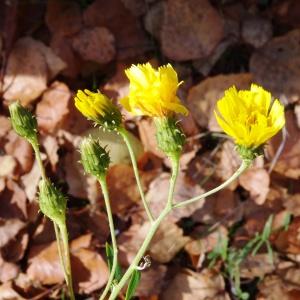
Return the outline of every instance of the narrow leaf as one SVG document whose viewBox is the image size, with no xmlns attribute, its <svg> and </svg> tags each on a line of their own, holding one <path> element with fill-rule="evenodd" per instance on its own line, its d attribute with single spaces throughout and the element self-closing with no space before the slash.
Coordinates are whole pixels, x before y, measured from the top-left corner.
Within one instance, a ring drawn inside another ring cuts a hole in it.
<svg viewBox="0 0 300 300">
<path fill-rule="evenodd" d="M 141 277 L 141 272 L 137 270 L 133 270 L 135 271 L 133 272 L 129 283 L 128 286 L 126 294 L 125 300 L 130 300 L 134 295 L 136 289 L 140 281 Z"/>
</svg>

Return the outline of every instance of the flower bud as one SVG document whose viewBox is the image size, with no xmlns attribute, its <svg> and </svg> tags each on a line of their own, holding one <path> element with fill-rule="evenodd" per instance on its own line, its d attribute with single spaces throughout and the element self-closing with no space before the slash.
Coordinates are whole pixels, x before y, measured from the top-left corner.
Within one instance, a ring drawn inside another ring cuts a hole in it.
<svg viewBox="0 0 300 300">
<path fill-rule="evenodd" d="M 105 175 L 108 168 L 110 162 L 110 158 L 108 153 L 104 148 L 100 146 L 99 141 L 95 140 L 90 137 L 88 138 L 84 138 L 81 143 L 80 147 L 81 157 L 81 162 L 83 166 L 86 173 L 96 176 L 97 178 L 101 177 Z"/>
<path fill-rule="evenodd" d="M 11 121 L 13 128 L 17 134 L 24 138 L 29 142 L 32 144 L 37 144 L 37 123 L 36 118 L 32 115 L 30 111 L 25 108 L 18 102 L 13 103 L 9 105 L 9 110 L 11 118 Z"/>
<path fill-rule="evenodd" d="M 92 120 L 97 124 L 108 130 L 117 130 L 121 126 L 122 120 L 122 116 L 120 111 L 117 106 L 113 104 L 111 100 L 105 95 L 99 92 L 94 93 L 86 89 L 83 91 L 78 89 L 75 99 L 75 105 L 78 110 L 86 117 L 91 120 Z"/>
<path fill-rule="evenodd" d="M 43 213 L 46 216 L 58 225 L 63 225 L 65 222 L 65 218 L 67 201 L 64 195 L 47 179 L 41 179 L 39 183 L 39 203 L 40 209 Z"/>
<path fill-rule="evenodd" d="M 182 131 L 174 117 L 158 117 L 154 119 L 157 131 L 156 132 L 156 137 L 159 148 L 169 157 L 178 158 L 182 150 L 183 146 L 185 142 L 185 136 Z"/>
</svg>

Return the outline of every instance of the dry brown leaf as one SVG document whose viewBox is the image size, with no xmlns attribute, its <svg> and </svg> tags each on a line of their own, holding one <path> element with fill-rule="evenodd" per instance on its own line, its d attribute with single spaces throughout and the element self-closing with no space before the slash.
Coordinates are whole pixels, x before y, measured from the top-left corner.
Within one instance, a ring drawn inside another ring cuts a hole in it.
<svg viewBox="0 0 300 300">
<path fill-rule="evenodd" d="M 154 295 L 159 295 L 163 286 L 164 286 L 164 278 L 166 274 L 168 268 L 164 265 L 158 265 L 154 264 L 149 268 L 145 270 L 143 270 L 141 276 L 141 280 L 137 288 L 135 295 L 139 296 L 140 297 L 147 297 L 148 300 L 150 297 Z"/>
<path fill-rule="evenodd" d="M 108 279 L 108 267 L 100 255 L 89 248 L 91 243 L 91 234 L 82 236 L 71 242 L 71 251 L 72 257 L 71 257 L 75 289 L 81 293 L 90 293 L 102 287 Z M 56 241 L 49 244 L 32 246 L 30 250 L 29 259 L 29 265 L 27 272 L 31 280 L 33 280 L 42 284 L 53 284 L 62 283 L 64 279 L 62 270 L 59 261 Z"/>
<path fill-rule="evenodd" d="M 209 77 L 202 81 L 198 84 L 192 87 L 189 91 L 187 100 L 187 104 L 190 109 L 191 114 L 193 115 L 195 120 L 200 126 L 208 128 L 212 131 L 220 131 L 220 127 L 218 125 L 213 112 L 215 109 L 216 102 L 224 95 L 224 91 L 233 85 L 234 85 L 239 89 L 244 89 L 249 88 L 252 81 L 252 75 L 249 73 L 239 73 L 241 74 L 218 75 L 213 77 Z"/>
<path fill-rule="evenodd" d="M 19 231 L 25 227 L 25 223 L 24 223 L 18 219 L 9 219 L 5 221 L 1 221 L 0 228 L 0 248 L 6 245 L 10 240 L 15 238 Z"/>
<path fill-rule="evenodd" d="M 295 194 L 293 195 L 289 195 L 283 202 L 284 207 L 287 208 L 288 211 L 296 217 L 300 216 L 300 194 Z"/>
<path fill-rule="evenodd" d="M 300 95 L 300 59 L 299 55 L 300 47 L 300 29 L 296 29 L 282 36 L 276 37 L 271 40 L 253 54 L 250 61 L 250 70 L 253 74 L 254 80 L 272 92 L 277 96 L 284 94 L 287 98 L 287 101 L 291 103 L 297 101 Z"/>
<path fill-rule="evenodd" d="M 100 27 L 104 26 L 110 30 L 114 36 L 116 41 L 117 56 L 119 59 L 123 59 L 131 57 L 135 57 L 150 49 L 150 44 L 138 18 L 134 17 L 128 9 L 124 5 L 121 0 L 113 0 L 109 1 L 103 0 L 95 0 L 84 12 L 83 18 L 86 25 L 90 27 Z M 102 18 L 98 18 L 100 14 Z"/>
<path fill-rule="evenodd" d="M 68 36 L 74 34 L 80 30 L 82 23 L 82 18 L 79 4 L 75 3 L 77 2 L 69 1 L 52 0 L 47 2 L 47 9 L 45 19 L 45 21 L 49 29 L 53 33 L 58 33 L 62 36 Z"/>
<path fill-rule="evenodd" d="M 187 237 L 183 236 L 183 230 L 179 228 L 176 224 L 166 221 L 164 221 L 159 228 L 154 237 L 151 243 L 148 251 L 151 257 L 155 260 L 161 263 L 165 263 L 170 261 L 183 247 L 190 239 Z M 142 225 L 138 224 L 133 225 L 126 231 L 121 234 L 118 238 L 118 243 L 120 251 L 120 260 L 123 265 L 128 265 L 132 261 L 136 254 L 149 230 L 150 226 L 149 222 L 144 222 Z"/>
<path fill-rule="evenodd" d="M 56 81 L 43 93 L 42 100 L 37 104 L 36 113 L 38 124 L 39 130 L 46 133 L 55 133 L 65 119 L 69 112 L 68 106 L 71 99 L 71 93 L 67 85 L 61 82 Z"/>
<path fill-rule="evenodd" d="M 159 40 L 160 36 L 163 18 L 164 8 L 164 2 L 156 2 L 156 3 L 148 8 L 144 20 L 144 25 L 146 30 L 154 37 L 158 40 Z"/>
<path fill-rule="evenodd" d="M 4 116 L 0 116 L 0 138 L 1 138 L 5 137 L 8 132 L 9 132 L 11 128 L 11 124 L 8 118 Z"/>
<path fill-rule="evenodd" d="M 0 256 L 0 282 L 5 283 L 14 279 L 17 277 L 20 270 L 19 266 L 13 263 L 4 261 Z M 1 290 L 1 288 L 0 286 L 0 292 L 2 296 Z M 1 300 L 1 295 L 0 298 Z"/>
<path fill-rule="evenodd" d="M 168 193 L 169 184 L 170 176 L 168 173 L 162 173 L 156 178 L 152 181 L 149 187 L 146 197 L 154 216 L 158 216 L 163 209 L 166 204 Z M 178 203 L 201 194 L 204 192 L 202 188 L 189 179 L 184 173 L 180 172 L 177 181 L 174 194 L 174 203 Z M 171 212 L 167 217 L 167 219 L 173 222 L 176 222 L 182 218 L 191 216 L 194 212 L 202 207 L 204 203 L 204 200 L 200 200 L 188 206 L 176 209 Z"/>
<path fill-rule="evenodd" d="M 292 28 L 299 28 L 300 24 L 299 16 L 300 4 L 298 0 L 282 0 L 284 1 L 275 2 L 272 6 L 272 11 L 277 22 L 286 26 L 290 26 Z"/>
<path fill-rule="evenodd" d="M 0 300 L 29 300 L 25 298 L 24 298 L 19 294 L 17 293 L 13 287 L 13 283 L 14 282 L 10 281 L 5 283 L 1 285 L 0 286 Z"/>
<path fill-rule="evenodd" d="M 73 48 L 84 60 L 96 62 L 100 64 L 105 64 L 113 60 L 116 52 L 115 47 L 115 40 L 112 34 L 107 28 L 103 27 L 95 27 L 93 28 L 86 28 L 82 29 L 79 33 L 74 36 L 72 40 L 72 44 Z"/>
<path fill-rule="evenodd" d="M 59 159 L 58 152 L 59 148 L 58 143 L 56 138 L 50 135 L 47 135 L 43 137 L 41 143 L 47 155 L 53 171 L 57 170 L 56 169 L 56 164 L 58 163 Z"/>
<path fill-rule="evenodd" d="M 181 273 L 177 274 L 170 284 L 165 290 L 162 294 L 161 299 L 164 300 L 189 300 L 193 299 L 202 300 L 229 300 L 230 298 L 225 289 L 225 285 L 223 277 L 219 274 L 214 274 L 212 271 L 205 270 L 200 273 L 196 273 L 191 271 L 185 273 Z"/>
<path fill-rule="evenodd" d="M 1 164 L 0 173 L 0 177 L 6 178 L 10 178 L 14 177 L 15 173 L 14 175 L 17 165 L 17 163 L 14 157 L 10 155 L 2 155 L 4 156 L 0 156 L 0 166 Z"/>
<path fill-rule="evenodd" d="M 145 0 L 121 0 L 125 7 L 135 16 L 140 16 L 144 14 L 147 10 L 148 6 Z"/>
<path fill-rule="evenodd" d="M 18 40 L 9 56 L 6 72 L 4 78 L 4 98 L 9 101 L 14 101 L 18 98 L 22 104 L 26 105 L 30 103 L 40 96 L 47 86 L 47 81 L 54 77 L 65 68 L 65 63 L 53 53 L 51 49 L 45 46 L 42 42 L 35 40 L 30 37 L 25 37 Z"/>
<path fill-rule="evenodd" d="M 295 179 L 299 179 L 300 175 L 300 130 L 297 126 L 295 116 L 292 111 L 286 111 L 286 122 L 287 136 L 282 153 L 281 153 L 279 158 L 276 162 L 274 169 L 277 172 L 287 177 Z M 278 148 L 282 142 L 282 138 L 280 134 L 278 134 L 271 141 L 267 150 L 272 160 Z"/>
<path fill-rule="evenodd" d="M 11 155 L 18 161 L 20 168 L 19 173 L 24 174 L 30 171 L 33 165 L 34 158 L 33 151 L 33 150 L 30 144 L 23 138 L 17 135 L 14 131 L 10 131 L 7 136 L 8 141 L 5 145 L 5 149 L 6 153 Z"/>
<path fill-rule="evenodd" d="M 31 202 L 36 199 L 36 194 L 38 186 L 39 181 L 41 177 L 39 166 L 36 160 L 35 161 L 30 172 L 26 174 L 21 177 L 21 181 L 23 185 L 25 188 L 24 189 L 28 200 L 32 201 Z"/>
<path fill-rule="evenodd" d="M 270 179 L 269 173 L 264 169 L 262 168 L 252 168 L 243 173 L 239 178 L 239 182 L 243 188 L 245 188 L 250 193 L 250 197 L 254 200 L 256 204 L 261 205 L 264 203 L 267 198 L 267 195 L 269 191 Z"/>
<path fill-rule="evenodd" d="M 177 61 L 184 61 L 208 56 L 214 49 L 223 37 L 223 22 L 217 11 L 213 8 L 207 0 L 169 0 L 165 2 L 164 11 L 164 15 L 161 33 L 161 37 L 162 51 L 167 57 Z M 210 31 L 209 35 L 206 33 Z"/>
</svg>

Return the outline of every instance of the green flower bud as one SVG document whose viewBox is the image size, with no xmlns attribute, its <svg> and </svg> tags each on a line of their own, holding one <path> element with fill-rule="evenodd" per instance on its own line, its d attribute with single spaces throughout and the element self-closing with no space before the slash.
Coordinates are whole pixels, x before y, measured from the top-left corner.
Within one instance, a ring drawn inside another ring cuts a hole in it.
<svg viewBox="0 0 300 300">
<path fill-rule="evenodd" d="M 169 157 L 178 158 L 182 150 L 183 146 L 185 142 L 185 136 L 182 131 L 174 117 L 158 117 L 154 119 L 157 131 L 156 132 L 156 137 L 159 148 Z"/>
<path fill-rule="evenodd" d="M 105 175 L 110 163 L 110 158 L 108 153 L 104 148 L 100 146 L 99 141 L 95 140 L 90 137 L 88 138 L 84 138 L 81 143 L 80 147 L 81 157 L 81 162 L 83 166 L 86 173 L 96 176 L 97 178 L 101 177 Z"/>
<path fill-rule="evenodd" d="M 37 144 L 37 123 L 36 118 L 32 115 L 30 111 L 25 108 L 18 102 L 13 103 L 9 105 L 9 110 L 11 118 L 11 121 L 13 128 L 17 134 L 26 139 L 26 140 L 32 144 Z"/>
<path fill-rule="evenodd" d="M 46 216 L 59 226 L 64 226 L 65 222 L 65 218 L 66 210 L 67 200 L 63 194 L 47 179 L 41 179 L 39 183 L 39 203 L 40 209 L 43 213 Z"/>
</svg>

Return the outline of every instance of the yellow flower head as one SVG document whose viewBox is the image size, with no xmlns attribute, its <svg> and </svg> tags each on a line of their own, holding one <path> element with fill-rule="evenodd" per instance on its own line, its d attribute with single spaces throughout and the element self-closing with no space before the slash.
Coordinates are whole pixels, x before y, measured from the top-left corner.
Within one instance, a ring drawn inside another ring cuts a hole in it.
<svg viewBox="0 0 300 300">
<path fill-rule="evenodd" d="M 234 86 L 225 91 L 225 95 L 217 103 L 218 112 L 215 111 L 216 118 L 219 124 L 224 131 L 235 140 L 236 144 L 244 148 L 255 149 L 262 145 L 279 131 L 285 125 L 284 107 L 276 98 L 272 104 L 271 101 L 271 94 L 258 85 L 252 84 L 250 90 L 242 90 L 238 91 Z"/>
<path fill-rule="evenodd" d="M 103 94 L 99 92 L 95 93 L 86 89 L 83 91 L 78 89 L 75 99 L 75 105 L 78 110 L 86 117 L 94 121 L 98 124 L 107 128 L 108 129 L 115 129 L 119 127 L 122 121 L 122 117 L 120 112 L 117 106 L 113 104 L 111 100 Z"/>
<path fill-rule="evenodd" d="M 125 72 L 130 81 L 130 90 L 129 95 L 121 100 L 121 103 L 125 108 L 127 110 L 135 115 L 143 115 L 155 117 L 160 117 L 172 115 L 174 113 L 188 114 L 188 110 L 181 104 L 180 100 L 176 95 L 179 84 L 177 74 L 176 72 L 170 64 L 159 67 L 157 70 L 152 67 L 150 63 L 143 64 L 133 65 L 128 69 Z"/>
</svg>

